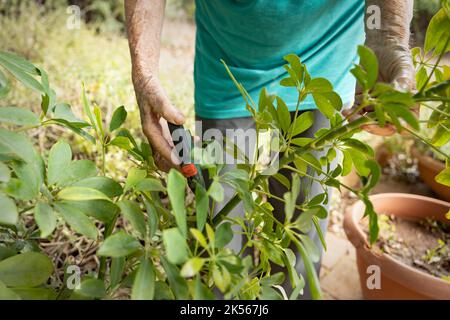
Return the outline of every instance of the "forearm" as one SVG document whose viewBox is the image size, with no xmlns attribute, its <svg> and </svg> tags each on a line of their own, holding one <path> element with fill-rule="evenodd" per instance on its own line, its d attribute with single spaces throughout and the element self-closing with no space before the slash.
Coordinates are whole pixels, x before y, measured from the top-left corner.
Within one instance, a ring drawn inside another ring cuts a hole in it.
<svg viewBox="0 0 450 320">
<path fill-rule="evenodd" d="M 371 42 L 386 41 L 395 41 L 399 45 L 406 47 L 409 47 L 410 33 L 410 24 L 412 19 L 414 0 L 366 0 L 366 22 L 368 21 L 373 12 L 367 10 L 372 6 L 377 6 L 380 10 L 381 17 L 380 29 L 368 27 L 367 23 L 365 24 L 366 30 L 366 36 L 369 46 Z"/>
<path fill-rule="evenodd" d="M 163 22 L 165 5 L 165 0 L 125 0 L 125 5 L 126 25 L 133 71 L 133 77 L 148 76 L 157 76 L 158 72 L 159 64 L 161 34 Z"/>
</svg>

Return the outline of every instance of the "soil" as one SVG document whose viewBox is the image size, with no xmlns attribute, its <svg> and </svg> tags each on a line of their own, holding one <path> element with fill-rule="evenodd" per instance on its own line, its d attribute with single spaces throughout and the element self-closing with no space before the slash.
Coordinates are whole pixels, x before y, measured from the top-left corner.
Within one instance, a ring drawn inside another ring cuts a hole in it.
<svg viewBox="0 0 450 320">
<path fill-rule="evenodd" d="M 375 250 L 379 250 L 406 264 L 436 277 L 450 281 L 450 225 L 444 223 L 439 221 L 429 220 L 415 221 L 403 219 L 390 215 L 383 214 L 379 216 L 379 222 L 380 230 L 379 239 L 375 246 Z M 362 225 L 366 233 L 368 233 L 367 219 L 363 219 Z"/>
</svg>

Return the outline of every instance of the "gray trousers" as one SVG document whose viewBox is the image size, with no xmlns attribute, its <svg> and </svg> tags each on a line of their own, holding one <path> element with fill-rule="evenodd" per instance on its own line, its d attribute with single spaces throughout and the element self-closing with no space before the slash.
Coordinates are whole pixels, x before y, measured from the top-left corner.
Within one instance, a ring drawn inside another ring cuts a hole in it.
<svg viewBox="0 0 450 320">
<path fill-rule="evenodd" d="M 209 129 L 218 129 L 225 137 L 227 129 L 242 129 L 247 130 L 255 127 L 254 120 L 250 117 L 246 117 L 227 119 L 203 119 L 197 116 L 196 120 L 201 122 L 202 137 L 205 131 Z M 306 131 L 299 135 L 299 137 L 313 137 L 315 132 L 319 129 L 330 126 L 328 121 L 319 111 L 314 111 L 315 120 L 313 126 Z M 305 280 L 306 284 L 302 295 L 300 295 L 300 299 L 308 300 L 311 299 L 309 288 L 304 265 L 300 256 L 295 247 L 291 247 L 297 256 L 296 268 L 297 272 L 302 274 Z M 281 198 L 288 191 L 285 186 L 275 179 L 269 178 L 269 187 L 271 194 Z M 234 226 L 235 235 L 228 247 L 236 252 L 240 251 L 246 241 L 240 233 L 239 226 Z M 215 205 L 215 214 L 232 198 L 236 191 L 229 185 L 223 184 L 225 195 L 223 202 Z M 317 194 L 323 193 L 323 188 L 319 183 L 310 181 L 302 181 L 301 186 L 308 185 L 308 190 L 311 197 Z M 274 208 L 275 216 L 280 217 L 284 221 L 284 203 L 271 197 L 269 201 Z M 275 265 L 273 267 L 274 272 L 284 271 L 286 274 L 286 279 L 283 286 L 289 296 L 292 289 L 288 283 L 289 279 L 286 270 Z M 244 209 L 241 202 L 229 215 L 230 218 L 239 216 L 244 217 Z M 322 245 L 314 227 L 309 234 L 310 237 L 322 252 Z M 320 220 L 320 225 L 323 233 L 325 235 L 328 223 L 328 219 Z M 291 181 L 291 176 L 289 171 L 283 169 L 279 172 L 283 174 Z M 302 191 L 297 200 L 299 204 L 303 202 L 305 194 Z M 321 260 L 315 266 L 318 275 L 320 272 Z M 228 164 L 223 170 L 228 170 L 234 167 Z M 207 184 L 209 180 L 205 172 L 205 180 Z M 199 132 L 200 128 L 197 127 L 195 132 Z M 296 212 L 296 214 L 301 214 L 301 212 Z M 329 199 L 331 198 L 331 194 L 329 194 Z M 231 139 L 234 137 L 226 137 Z"/>
</svg>

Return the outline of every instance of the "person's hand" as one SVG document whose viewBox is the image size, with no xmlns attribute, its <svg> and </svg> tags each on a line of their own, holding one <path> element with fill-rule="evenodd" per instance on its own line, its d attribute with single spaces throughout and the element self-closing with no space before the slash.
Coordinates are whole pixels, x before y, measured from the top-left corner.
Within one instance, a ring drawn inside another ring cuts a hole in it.
<svg viewBox="0 0 450 320">
<path fill-rule="evenodd" d="M 139 107 L 143 132 L 147 138 L 152 148 L 155 162 L 159 169 L 166 171 L 173 167 L 177 167 L 177 157 L 172 154 L 173 142 L 168 127 L 167 122 L 178 124 L 183 124 L 185 120 L 184 116 L 181 111 L 174 107 L 170 101 L 158 78 L 151 74 L 143 74 L 139 71 L 133 70 L 132 76 L 137 100 Z"/>
<path fill-rule="evenodd" d="M 413 4 L 412 0 L 366 0 L 366 6 L 371 5 L 376 5 L 380 7 L 381 17 L 381 29 L 366 29 L 366 40 L 365 45 L 372 49 L 375 53 L 378 59 L 379 65 L 379 81 L 392 84 L 395 89 L 402 91 L 411 91 L 415 89 L 415 71 L 409 46 L 410 32 L 410 23 L 412 18 Z M 388 136 L 393 134 L 397 131 L 394 126 L 389 123 L 382 127 L 375 125 L 368 125 L 361 127 L 366 131 L 373 134 L 384 136 Z M 357 104 L 359 99 L 357 90 L 356 102 Z"/>
</svg>

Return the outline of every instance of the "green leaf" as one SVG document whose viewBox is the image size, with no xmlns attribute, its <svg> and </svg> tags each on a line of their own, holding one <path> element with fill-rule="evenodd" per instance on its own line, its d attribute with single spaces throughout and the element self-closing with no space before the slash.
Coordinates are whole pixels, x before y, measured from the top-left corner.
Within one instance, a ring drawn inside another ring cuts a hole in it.
<svg viewBox="0 0 450 320">
<path fill-rule="evenodd" d="M 60 181 L 67 173 L 68 168 L 71 162 L 72 156 L 71 148 L 65 141 L 60 141 L 54 144 L 50 150 L 48 161 L 48 167 L 47 176 L 48 184 L 51 185 Z"/>
<path fill-rule="evenodd" d="M 310 111 L 308 111 L 301 114 L 294 121 L 291 127 L 292 136 L 294 137 L 307 130 L 313 125 L 314 121 L 314 113 Z"/>
<path fill-rule="evenodd" d="M 231 281 L 231 276 L 226 268 L 222 267 L 220 267 L 216 264 L 214 264 L 212 270 L 212 274 L 214 282 L 217 287 L 222 293 L 226 291 L 230 285 Z"/>
<path fill-rule="evenodd" d="M 367 85 L 370 90 L 371 87 L 372 89 L 375 84 L 378 78 L 378 62 L 377 58 L 375 54 L 370 48 L 363 46 L 359 45 L 361 46 L 358 46 L 358 54 L 360 58 L 360 65 L 363 67 L 367 74 Z"/>
<path fill-rule="evenodd" d="M 0 281 L 0 300 L 21 300 L 21 297 L 15 292 L 11 289 L 8 288 L 4 283 Z"/>
<path fill-rule="evenodd" d="M 438 12 L 431 20 L 428 26 L 425 39 L 424 50 L 428 53 L 433 50 L 435 50 L 434 55 L 439 55 L 445 48 L 440 47 L 439 45 L 445 45 L 440 42 L 445 42 L 450 36 L 450 19 L 447 14 L 444 8 L 441 8 Z"/>
<path fill-rule="evenodd" d="M 287 106 L 283 100 L 279 97 L 276 98 L 277 102 L 277 113 L 281 129 L 286 133 L 288 130 L 290 126 L 291 122 L 291 118 L 290 113 Z"/>
<path fill-rule="evenodd" d="M 317 107 L 323 115 L 330 119 L 334 116 L 335 112 L 335 109 L 330 100 L 324 94 L 320 93 L 313 93 L 313 98 Z"/>
<path fill-rule="evenodd" d="M 320 252 L 316 245 L 309 236 L 300 234 L 298 236 L 303 244 L 306 251 L 310 258 L 312 262 L 316 263 L 319 262 L 320 258 Z"/>
<path fill-rule="evenodd" d="M 10 170 L 7 165 L 6 165 L 2 162 L 0 162 L 0 182 L 6 183 L 10 180 L 11 174 Z"/>
<path fill-rule="evenodd" d="M 209 288 L 208 288 L 202 283 L 201 278 L 198 274 L 195 280 L 195 285 L 194 300 L 214 300 L 215 298 L 214 294 L 213 294 Z"/>
<path fill-rule="evenodd" d="M 307 91 L 314 93 L 324 93 L 328 92 L 333 91 L 333 87 L 332 85 L 327 79 L 323 78 L 313 78 L 306 87 Z"/>
<path fill-rule="evenodd" d="M 3 128 L 0 128 L 0 159 L 20 159 L 26 162 L 31 163 L 36 161 L 37 156 L 32 144 L 26 137 L 25 135 L 17 133 L 7 130 Z"/>
<path fill-rule="evenodd" d="M 141 170 L 136 168 L 131 168 L 128 174 L 125 184 L 124 190 L 125 192 L 129 190 L 134 187 L 140 182 L 147 176 L 147 172 L 145 170 Z"/>
<path fill-rule="evenodd" d="M 120 208 L 123 215 L 130 223 L 134 230 L 137 231 L 141 238 L 145 238 L 146 234 L 146 224 L 144 215 L 141 210 L 137 203 L 129 200 L 122 200 L 116 204 L 120 207 Z"/>
<path fill-rule="evenodd" d="M 12 288 L 12 289 L 15 293 L 19 295 L 22 300 L 56 300 L 57 296 L 57 294 L 53 289 L 45 288 L 41 288 L 37 287 L 39 288 Z"/>
<path fill-rule="evenodd" d="M 134 282 L 132 289 L 131 298 L 133 300 L 153 300 L 155 292 L 155 272 L 152 261 L 147 258 L 143 258 L 139 266 Z"/>
<path fill-rule="evenodd" d="M 108 197 L 111 198 L 119 196 L 124 192 L 120 184 L 110 178 L 102 176 L 92 177 L 81 180 L 77 182 L 72 185 L 74 187 L 82 187 L 87 188 L 94 189 L 99 191 Z"/>
<path fill-rule="evenodd" d="M 127 112 L 124 107 L 125 106 L 120 106 L 114 111 L 109 127 L 110 132 L 112 132 L 120 127 L 125 121 L 127 117 Z"/>
<path fill-rule="evenodd" d="M 108 145 L 113 145 L 125 150 L 129 151 L 133 149 L 133 146 L 129 138 L 128 137 L 120 136 L 116 136 L 115 138 L 110 141 Z"/>
<path fill-rule="evenodd" d="M 15 202 L 4 194 L 0 192 L 0 224 L 10 225 L 14 225 L 17 223 L 18 219 L 18 214 Z"/>
<path fill-rule="evenodd" d="M 104 132 L 102 118 L 101 112 L 100 108 L 96 105 L 94 107 L 94 112 L 96 124 L 97 129 L 98 127 L 99 135 L 102 137 L 104 137 L 105 133 Z"/>
<path fill-rule="evenodd" d="M 207 248 L 208 246 L 206 239 L 202 233 L 199 230 L 192 228 L 190 230 L 193 236 L 202 247 Z"/>
<path fill-rule="evenodd" d="M 189 291 L 188 286 L 185 279 L 181 276 L 179 271 L 177 267 L 171 263 L 163 256 L 161 256 L 161 262 L 166 273 L 170 287 L 174 294 L 176 299 L 180 300 L 184 300 L 189 299 Z"/>
<path fill-rule="evenodd" d="M 169 198 L 178 228 L 179 228 L 183 236 L 186 237 L 187 235 L 186 206 L 185 208 L 185 192 L 187 183 L 185 177 L 181 173 L 174 169 L 169 172 L 167 183 L 167 189 Z"/>
<path fill-rule="evenodd" d="M 100 299 L 106 296 L 106 290 L 104 282 L 101 279 L 89 278 L 84 280 L 80 282 L 80 288 L 75 290 L 76 293 L 86 297 Z"/>
<path fill-rule="evenodd" d="M 60 177 L 58 183 L 59 186 L 65 186 L 87 178 L 92 177 L 97 175 L 97 168 L 94 162 L 86 159 L 81 159 L 83 160 L 78 160 L 70 162 L 68 166 L 64 176 Z"/>
<path fill-rule="evenodd" d="M 144 197 L 143 199 L 144 203 L 147 213 L 148 220 L 149 236 L 151 238 L 154 236 L 158 228 L 159 222 L 159 218 L 157 210 L 155 206 Z"/>
<path fill-rule="evenodd" d="M 51 260 L 46 256 L 40 253 L 34 252 L 28 252 L 16 255 L 1 261 L 0 264 L 0 281 L 4 283 L 6 286 L 13 287 L 34 287 L 45 283 L 52 273 L 53 271 L 53 266 Z"/>
<path fill-rule="evenodd" d="M 115 288 L 121 282 L 123 273 L 125 268 L 125 263 L 126 261 L 124 257 L 119 257 L 117 258 L 113 258 L 111 259 L 110 280 L 110 286 L 111 288 Z"/>
<path fill-rule="evenodd" d="M 90 123 L 97 132 L 98 130 L 96 126 L 96 122 L 87 98 L 84 84 L 83 83 L 82 94 L 82 98 L 83 110 L 84 112 L 87 116 L 90 122 Z"/>
<path fill-rule="evenodd" d="M 195 191 L 195 202 L 196 218 L 196 222 L 197 228 L 201 231 L 203 231 L 204 226 L 208 217 L 208 213 L 209 199 L 206 191 L 203 186 L 202 186 L 198 184 Z"/>
<path fill-rule="evenodd" d="M 164 246 L 166 250 L 168 260 L 174 264 L 181 264 L 185 262 L 189 257 L 189 250 L 187 246 L 185 238 L 183 236 L 177 228 L 170 228 L 172 229 L 167 229 L 163 231 L 163 238 Z"/>
<path fill-rule="evenodd" d="M 17 178 L 12 178 L 7 185 L 5 190 L 8 194 L 17 199 L 20 199 L 25 201 L 34 199 L 39 196 L 39 191 L 41 187 L 43 180 L 43 173 L 44 169 L 43 162 L 42 158 L 38 157 L 34 163 L 14 162 L 10 164 Z"/>
<path fill-rule="evenodd" d="M 321 299 L 322 295 L 320 286 L 320 282 L 313 263 L 310 258 L 310 257 L 302 243 L 296 239 L 293 240 L 299 252 L 304 264 L 307 277 L 310 290 L 311 296 L 313 300 L 317 300 Z"/>
<path fill-rule="evenodd" d="M 9 92 L 11 87 L 9 79 L 6 77 L 4 73 L 0 70 L 0 98 L 2 98 L 6 96 Z"/>
<path fill-rule="evenodd" d="M 48 237 L 52 233 L 56 226 L 57 220 L 54 212 L 50 205 L 40 201 L 36 204 L 35 210 L 34 217 L 39 228 L 41 232 L 41 237 L 44 238 Z"/>
<path fill-rule="evenodd" d="M 107 223 L 111 221 L 115 215 L 119 212 L 119 207 L 115 204 L 108 200 L 89 200 L 85 201 L 63 201 L 72 207 L 76 208 L 85 214 L 103 222 Z"/>
<path fill-rule="evenodd" d="M 135 189 L 140 192 L 161 192 L 165 190 L 164 186 L 162 185 L 161 181 L 158 180 L 154 178 L 145 178 L 136 184 Z"/>
<path fill-rule="evenodd" d="M 97 239 L 98 235 L 98 231 L 96 226 L 91 220 L 91 219 L 78 209 L 74 207 L 64 203 L 56 203 L 55 206 L 56 209 L 71 228 L 72 228 L 77 232 L 91 239 Z"/>
<path fill-rule="evenodd" d="M 195 276 L 201 269 L 205 261 L 204 259 L 196 257 L 189 259 L 183 266 L 181 270 L 181 276 L 188 278 Z"/>
<path fill-rule="evenodd" d="M 100 256 L 107 256 L 115 258 L 125 257 L 139 250 L 141 246 L 138 240 L 131 236 L 127 234 L 122 230 L 120 230 L 106 239 L 100 247 L 97 253 Z"/>
<path fill-rule="evenodd" d="M 15 64 L 2 53 L 4 52 L 0 52 L 0 64 L 6 69 L 19 81 L 24 85 L 29 88 L 34 90 L 40 93 L 45 93 L 43 86 L 31 75 L 19 67 Z"/>
<path fill-rule="evenodd" d="M 40 74 L 38 68 L 35 66 L 30 62 L 24 58 L 16 54 L 9 52 L 4 51 L 0 51 L 0 57 L 5 60 L 12 64 L 24 72 L 28 73 L 32 75 L 38 75 Z"/>
<path fill-rule="evenodd" d="M 27 109 L 14 107 L 0 107 L 0 122 L 18 125 L 23 126 L 36 126 L 40 124 L 39 118 L 31 111 Z"/>
<path fill-rule="evenodd" d="M 89 124 L 83 120 L 77 118 L 72 111 L 70 105 L 66 103 L 59 103 L 55 105 L 54 110 L 54 118 L 59 119 L 66 121 L 76 128 L 82 128 L 87 126 L 91 126 Z"/>
<path fill-rule="evenodd" d="M 99 200 L 104 200 L 111 201 L 106 195 L 99 191 L 95 189 L 91 188 L 74 186 L 70 186 L 63 189 L 57 194 L 58 198 L 62 200 L 75 201 Z"/>
<path fill-rule="evenodd" d="M 224 191 L 223 187 L 219 181 L 215 179 L 214 179 L 210 186 L 208 190 L 208 195 L 212 198 L 217 202 L 219 203 L 223 202 L 224 198 Z"/>
<path fill-rule="evenodd" d="M 224 247 L 226 245 L 233 239 L 233 232 L 231 227 L 231 223 L 227 222 L 220 224 L 217 228 L 215 234 L 215 247 L 218 248 Z"/>
<path fill-rule="evenodd" d="M 435 178 L 436 182 L 437 182 L 443 185 L 450 186 L 450 168 L 446 168 L 438 174 Z"/>
</svg>

